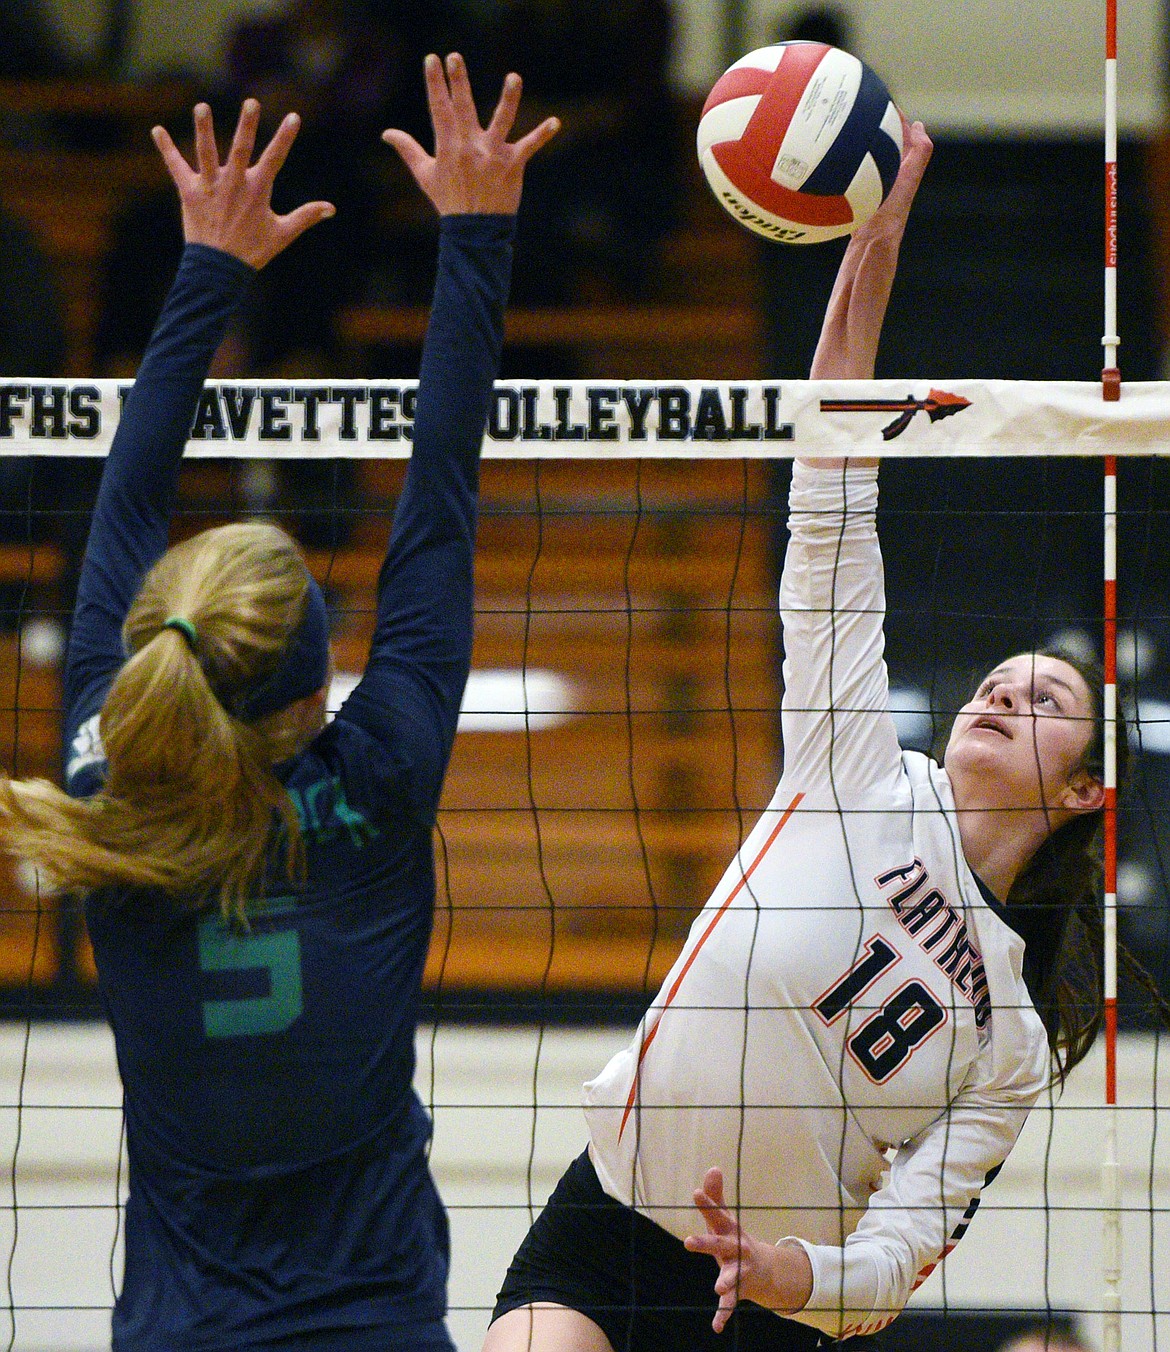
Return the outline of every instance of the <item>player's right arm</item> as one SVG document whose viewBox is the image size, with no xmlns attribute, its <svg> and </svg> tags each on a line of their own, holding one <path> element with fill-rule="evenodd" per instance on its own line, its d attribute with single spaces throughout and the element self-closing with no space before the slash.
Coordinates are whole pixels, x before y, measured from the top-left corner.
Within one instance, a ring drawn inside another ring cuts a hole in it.
<svg viewBox="0 0 1170 1352">
<path fill-rule="evenodd" d="M 899 173 L 884 204 L 851 236 L 831 293 L 809 377 L 815 380 L 873 379 L 880 336 L 896 272 L 898 255 L 911 207 L 934 147 L 922 124 L 904 122 L 904 151 Z M 816 461 L 822 465 L 840 462 Z"/>
<path fill-rule="evenodd" d="M 855 458 L 796 461 L 790 497 L 790 539 L 780 588 L 785 653 L 782 721 L 786 777 L 803 790 L 828 779 L 837 787 L 873 788 L 898 771 L 898 741 L 887 714 L 888 680 L 883 660 L 884 580 L 876 530 L 877 460 Z M 900 173 L 886 202 L 850 240 L 831 294 L 811 372 L 813 379 L 867 379 L 873 376 L 878 342 L 896 271 L 899 248 L 914 197 L 933 148 L 921 123 L 905 124 L 905 149 Z"/>
<path fill-rule="evenodd" d="M 1049 1080 L 1048 1048 L 1039 1035 L 1027 1051 L 997 1067 L 991 1050 L 980 1065 L 991 1077 L 964 1089 L 935 1121 L 896 1151 L 887 1182 L 871 1197 L 863 1218 L 843 1246 L 816 1244 L 792 1236 L 772 1245 L 751 1236 L 724 1202 L 720 1170 L 710 1170 L 694 1196 L 707 1233 L 686 1238 L 687 1249 L 710 1254 L 721 1264 L 715 1288 L 720 1298 L 714 1327 L 721 1329 L 740 1298 L 748 1298 L 839 1339 L 879 1332 L 899 1314 L 914 1290 L 961 1238 L 978 1207 L 982 1189 L 993 1179 L 1016 1142 L 1030 1110 Z"/>
</svg>

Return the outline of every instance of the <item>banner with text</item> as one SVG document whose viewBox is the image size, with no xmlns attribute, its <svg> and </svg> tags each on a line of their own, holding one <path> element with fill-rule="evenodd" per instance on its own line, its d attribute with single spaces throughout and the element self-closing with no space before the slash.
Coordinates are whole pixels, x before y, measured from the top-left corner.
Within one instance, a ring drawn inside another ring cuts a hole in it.
<svg viewBox="0 0 1170 1352">
<path fill-rule="evenodd" d="M 1104 403 L 1099 384 L 1086 382 L 930 381 L 745 382 L 549 381 L 498 381 L 483 446 L 485 458 L 770 458 L 795 456 L 1142 455 L 1170 453 L 1170 382 L 1124 384 L 1120 402 Z M 219 381 L 206 384 L 194 418 L 187 454 L 200 457 L 401 458 L 409 455 L 417 397 L 417 381 L 335 382 Z M 0 381 L 0 455 L 106 455 L 131 385 L 116 381 L 16 380 Z"/>
</svg>

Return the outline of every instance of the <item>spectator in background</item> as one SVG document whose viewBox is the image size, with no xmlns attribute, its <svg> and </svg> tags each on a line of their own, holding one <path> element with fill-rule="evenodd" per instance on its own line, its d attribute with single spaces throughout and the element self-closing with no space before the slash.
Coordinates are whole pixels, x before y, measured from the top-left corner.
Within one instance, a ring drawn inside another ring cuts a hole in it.
<svg viewBox="0 0 1170 1352">
<path fill-rule="evenodd" d="M 667 0 L 614 0 L 602 5 L 585 5 L 573 0 L 503 0 L 489 39 L 497 69 L 514 68 L 524 77 L 524 125 L 534 125 L 550 111 L 560 117 L 564 129 L 549 153 L 530 168 L 520 218 L 513 297 L 520 304 L 558 304 L 577 298 L 585 274 L 597 276 L 623 298 L 633 298 L 652 289 L 661 241 L 677 218 L 680 190 L 675 107 L 667 79 L 673 40 L 673 20 Z"/>
<path fill-rule="evenodd" d="M 41 80 L 70 74 L 71 62 L 57 32 L 47 16 L 42 0 L 0 0 L 0 80 Z M 16 111 L 0 106 L 0 137 L 14 145 L 33 144 L 60 139 L 68 120 L 38 112 Z"/>
<path fill-rule="evenodd" d="M 387 179 L 386 165 L 376 162 L 377 133 L 391 123 L 424 140 L 430 133 L 426 108 L 415 86 L 424 54 L 450 45 L 446 5 L 414 0 L 289 0 L 275 11 L 243 18 L 227 35 L 223 68 L 210 103 L 232 109 L 248 96 L 259 99 L 266 113 L 265 136 L 288 110 L 300 113 L 303 128 L 277 183 L 275 208 L 306 198 L 331 200 L 337 207 L 336 217 L 300 240 L 264 272 L 243 315 L 236 366 L 253 375 L 299 377 L 339 374 L 333 324 L 338 309 L 378 287 L 375 276 L 393 275 L 397 298 L 423 301 L 433 272 L 433 250 L 419 258 L 415 247 L 401 251 L 388 239 L 384 208 L 397 187 L 414 194 L 405 176 Z M 98 345 L 101 369 L 112 374 L 135 369 L 176 265 L 177 212 L 171 194 L 163 190 L 124 213 L 109 265 Z M 419 275 L 402 280 L 403 270 Z"/>
<path fill-rule="evenodd" d="M 359 298 L 379 249 L 379 193 L 372 151 L 381 127 L 392 123 L 413 131 L 427 115 L 413 89 L 422 57 L 410 35 L 386 22 L 376 21 L 352 0 L 293 0 L 275 13 L 245 18 L 229 36 L 221 101 L 235 107 L 247 96 L 259 99 L 268 120 L 260 135 L 268 135 L 288 111 L 298 111 L 303 126 L 276 186 L 275 210 L 287 210 L 287 203 L 322 198 L 337 205 L 337 217 L 301 240 L 262 274 L 245 313 L 244 327 L 250 364 L 258 373 L 303 376 L 335 374 L 333 320 L 338 307 Z"/>
<path fill-rule="evenodd" d="M 4 0 L 0 7 L 0 78 L 42 78 L 65 74 L 69 64 L 59 39 L 46 15 L 41 0 Z"/>
<path fill-rule="evenodd" d="M 996 1352 L 1091 1352 L 1089 1346 L 1079 1338 L 1072 1329 L 1062 1325 L 1036 1325 L 1035 1327 L 1019 1335 L 1013 1337 L 999 1347 Z"/>
<path fill-rule="evenodd" d="M 66 339 L 61 296 L 50 262 L 36 240 L 19 220 L 0 209 L 0 376 L 48 377 L 60 374 L 65 367 Z"/>
<path fill-rule="evenodd" d="M 65 368 L 67 344 L 63 301 L 50 259 L 24 223 L 0 207 L 0 378 L 59 376 Z M 86 528 L 84 505 L 91 500 L 96 476 L 89 462 L 58 458 L 0 457 L 0 542 L 11 543 L 56 539 L 65 554 L 64 603 L 69 605 Z M 46 79 L 68 74 L 72 64 L 40 0 L 4 0 L 0 5 L 0 79 Z M 0 112 L 0 135 L 14 143 L 40 140 L 46 133 L 60 131 L 57 120 L 36 115 Z M 19 628 L 29 605 L 29 587 L 23 582 L 0 584 L 0 631 Z M 36 650 L 41 660 L 53 660 L 63 645 L 63 629 L 51 616 L 39 622 L 42 643 Z"/>
<path fill-rule="evenodd" d="M 394 276 L 403 296 L 421 300 L 433 271 L 433 253 L 389 243 L 384 218 L 386 168 L 376 164 L 380 128 L 392 124 L 425 139 L 430 121 L 416 78 L 424 56 L 443 34 L 437 18 L 444 8 L 417 0 L 290 0 L 275 11 L 243 18 L 228 34 L 223 72 L 211 102 L 223 109 L 257 97 L 266 115 L 260 136 L 269 137 L 287 112 L 299 112 L 302 128 L 274 189 L 273 206 L 280 213 L 303 200 L 329 200 L 338 214 L 298 240 L 258 276 L 236 326 L 221 349 L 213 374 L 314 379 L 342 373 L 334 331 L 337 310 L 367 294 L 379 269 Z M 131 206 L 120 220 L 106 273 L 97 344 L 101 373 L 122 375 L 135 368 L 177 264 L 178 217 L 173 195 L 165 190 Z M 304 461 L 254 464 L 244 470 L 241 495 L 251 509 L 281 515 L 303 545 L 328 547 L 345 542 L 356 488 L 353 463 Z"/>
</svg>

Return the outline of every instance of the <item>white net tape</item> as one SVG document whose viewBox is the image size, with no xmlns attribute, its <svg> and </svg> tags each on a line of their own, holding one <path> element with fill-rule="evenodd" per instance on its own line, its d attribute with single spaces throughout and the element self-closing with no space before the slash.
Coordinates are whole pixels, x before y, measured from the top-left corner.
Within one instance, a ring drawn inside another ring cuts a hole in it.
<svg viewBox="0 0 1170 1352">
<path fill-rule="evenodd" d="M 1120 402 L 1104 403 L 1097 382 L 950 381 L 905 380 L 793 382 L 498 381 L 484 448 L 486 458 L 770 458 L 804 455 L 964 456 L 1147 455 L 1170 451 L 1170 382 L 1126 384 Z M 348 458 L 402 458 L 409 455 L 417 382 L 357 382 L 210 381 L 195 419 L 187 454 L 195 457 Z M 119 381 L 26 381 L 0 382 L 0 455 L 103 455 L 108 451 L 128 385 Z"/>
</svg>

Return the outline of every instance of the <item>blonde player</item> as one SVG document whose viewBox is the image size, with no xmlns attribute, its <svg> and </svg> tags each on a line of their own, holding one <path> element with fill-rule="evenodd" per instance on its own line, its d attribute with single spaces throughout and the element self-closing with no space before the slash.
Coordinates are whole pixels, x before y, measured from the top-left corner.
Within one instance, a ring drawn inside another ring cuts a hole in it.
<svg viewBox="0 0 1170 1352">
<path fill-rule="evenodd" d="M 186 244 L 180 269 L 119 424 L 95 506 L 65 669 L 68 796 L 45 782 L 0 781 L 0 841 L 85 898 L 87 920 L 123 1083 L 130 1184 L 125 1213 L 125 1276 L 111 1322 L 115 1352 L 199 1349 L 203 1352 L 454 1352 L 446 1326 L 447 1218 L 428 1168 L 430 1121 L 412 1087 L 416 1014 L 434 907 L 433 823 L 471 659 L 479 452 L 500 354 L 515 221 L 526 162 L 558 129 L 553 119 L 510 142 L 522 86 L 511 74 L 487 127 L 481 126 L 462 57 L 425 62 L 435 155 L 398 129 L 385 134 L 441 217 L 436 290 L 422 359 L 410 462 L 380 574 L 374 634 L 363 679 L 327 728 L 323 716 L 331 666 L 326 605 L 292 539 L 262 522 L 215 528 L 167 549 L 181 457 L 210 361 L 255 272 L 332 208 L 318 201 L 281 217 L 271 210 L 271 188 L 300 124 L 291 114 L 252 164 L 261 107 L 249 99 L 222 164 L 208 106 L 196 108 L 194 165 L 159 128 L 155 139 L 181 197 Z"/>
<path fill-rule="evenodd" d="M 1103 807 L 1101 691 L 1090 675 L 1059 654 L 1012 654 L 991 672 L 956 719 L 943 765 L 899 747 L 890 713 L 883 650 L 884 586 L 876 529 L 877 461 L 797 463 L 780 600 L 784 626 L 783 775 L 773 799 L 707 904 L 632 1042 L 585 1088 L 590 1147 L 569 1169 L 519 1250 L 502 1288 L 484 1352 L 691 1352 L 711 1348 L 787 1352 L 880 1330 L 968 1227 L 983 1188 L 1008 1155 L 1038 1094 L 1086 1053 L 1099 1020 L 1100 990 L 1070 999 L 1070 952 L 1100 907 L 1093 842 Z M 883 208 L 852 239 L 839 272 L 814 362 L 814 378 L 870 378 L 905 221 L 932 147 L 920 123 L 912 126 L 897 185 Z"/>
</svg>

